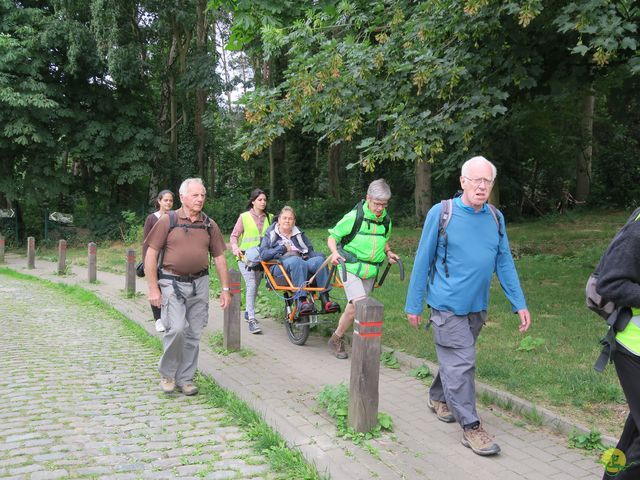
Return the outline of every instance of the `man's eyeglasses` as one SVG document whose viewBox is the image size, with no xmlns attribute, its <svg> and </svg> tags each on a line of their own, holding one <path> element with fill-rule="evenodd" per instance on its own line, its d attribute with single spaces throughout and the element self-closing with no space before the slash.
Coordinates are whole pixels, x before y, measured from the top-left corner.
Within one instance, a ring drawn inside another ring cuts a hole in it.
<svg viewBox="0 0 640 480">
<path fill-rule="evenodd" d="M 471 178 L 464 176 L 464 178 L 468 180 L 474 187 L 477 187 L 484 183 L 487 187 L 491 187 L 494 183 L 494 179 L 480 178 Z"/>
<path fill-rule="evenodd" d="M 388 202 L 384 202 L 372 201 L 373 206 L 379 208 L 383 208 L 383 209 L 387 207 L 388 206 Z"/>
</svg>

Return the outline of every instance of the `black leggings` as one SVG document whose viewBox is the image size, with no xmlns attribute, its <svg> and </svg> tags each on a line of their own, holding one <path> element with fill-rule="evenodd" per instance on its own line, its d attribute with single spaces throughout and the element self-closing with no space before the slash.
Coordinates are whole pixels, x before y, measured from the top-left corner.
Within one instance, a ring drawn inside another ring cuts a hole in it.
<svg viewBox="0 0 640 480">
<path fill-rule="evenodd" d="M 160 319 L 161 315 L 161 309 L 162 308 L 151 305 L 152 312 L 153 314 L 154 320 L 156 320 Z"/>
<path fill-rule="evenodd" d="M 636 480 L 640 478 L 640 364 L 640 358 L 618 345 L 614 360 L 615 367 L 630 410 L 629 414 L 626 420 L 623 431 L 616 447 L 626 454 L 626 468 L 616 474 L 610 474 L 605 471 L 602 480 Z"/>
</svg>

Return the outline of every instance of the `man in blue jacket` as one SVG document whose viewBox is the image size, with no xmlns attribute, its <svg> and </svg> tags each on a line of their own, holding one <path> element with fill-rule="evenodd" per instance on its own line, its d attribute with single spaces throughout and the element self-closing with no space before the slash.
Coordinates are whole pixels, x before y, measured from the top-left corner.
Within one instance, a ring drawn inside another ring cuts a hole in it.
<svg viewBox="0 0 640 480">
<path fill-rule="evenodd" d="M 476 410 L 475 391 L 475 342 L 486 320 L 491 280 L 495 271 L 507 297 L 520 320 L 520 332 L 527 331 L 531 321 L 510 250 L 502 214 L 487 204 L 497 173 L 496 167 L 484 157 L 473 157 L 462 166 L 460 181 L 463 193 L 452 201 L 450 219 L 445 233 L 439 233 L 442 204 L 435 205 L 428 213 L 416 255 L 405 307 L 409 323 L 417 329 L 421 321 L 426 293 L 426 302 L 431 308 L 431 322 L 440 369 L 429 391 L 428 406 L 434 411 L 439 419 L 448 423 L 456 421 L 463 427 L 462 443 L 479 455 L 499 454 L 500 448 L 482 426 Z"/>
</svg>

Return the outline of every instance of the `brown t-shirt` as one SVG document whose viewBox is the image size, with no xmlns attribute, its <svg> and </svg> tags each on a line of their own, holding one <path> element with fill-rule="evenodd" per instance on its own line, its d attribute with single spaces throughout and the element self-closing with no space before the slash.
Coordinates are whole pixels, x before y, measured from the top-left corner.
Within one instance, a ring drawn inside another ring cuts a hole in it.
<svg viewBox="0 0 640 480">
<path fill-rule="evenodd" d="M 201 215 L 199 220 L 193 222 L 186 216 L 185 211 L 181 208 L 176 210 L 177 218 L 177 225 L 169 234 L 170 215 L 163 215 L 157 222 L 145 240 L 145 246 L 161 251 L 164 247 L 163 268 L 172 272 L 177 275 L 190 275 L 195 274 L 207 268 L 209 263 L 208 253 L 215 257 L 223 254 L 226 249 L 225 243 L 220 230 L 216 223 L 211 219 L 210 237 L 206 229 L 194 228 L 182 228 L 178 225 L 189 224 L 203 224 L 203 216 Z"/>
</svg>

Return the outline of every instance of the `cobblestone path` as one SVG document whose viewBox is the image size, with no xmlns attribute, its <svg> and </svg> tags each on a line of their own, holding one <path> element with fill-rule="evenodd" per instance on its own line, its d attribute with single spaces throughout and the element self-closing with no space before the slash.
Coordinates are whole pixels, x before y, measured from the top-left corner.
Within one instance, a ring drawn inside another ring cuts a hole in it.
<svg viewBox="0 0 640 480">
<path fill-rule="evenodd" d="M 225 421 L 225 411 L 208 406 L 201 397 L 186 397 L 180 394 L 165 395 L 159 391 L 157 368 L 158 354 L 141 345 L 117 319 L 110 318 L 104 310 L 88 305 L 79 305 L 71 298 L 45 286 L 0 275 L 0 460 L 0 478 L 41 479 L 72 478 L 123 479 L 196 478 L 204 479 L 251 478 L 276 479 L 265 459 L 250 449 L 241 430 Z"/>
</svg>

